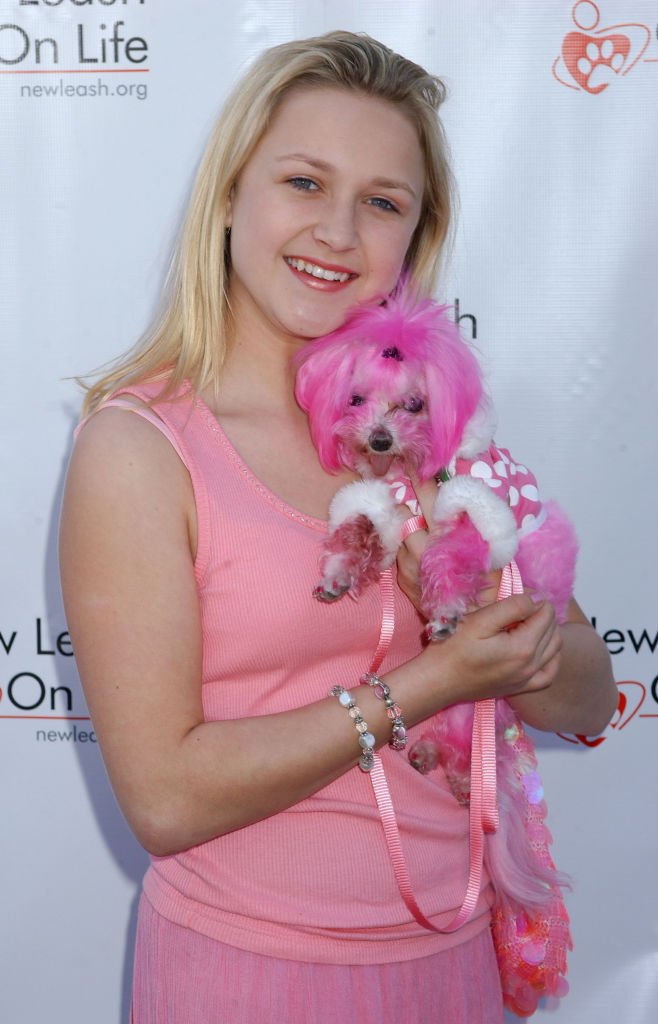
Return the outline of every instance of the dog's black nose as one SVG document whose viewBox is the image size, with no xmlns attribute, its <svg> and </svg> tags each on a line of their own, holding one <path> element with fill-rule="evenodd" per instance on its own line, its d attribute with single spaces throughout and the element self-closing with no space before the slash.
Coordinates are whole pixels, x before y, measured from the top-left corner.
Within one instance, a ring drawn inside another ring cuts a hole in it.
<svg viewBox="0 0 658 1024">
<path fill-rule="evenodd" d="M 392 447 L 393 439 L 389 432 L 381 429 L 377 431 L 373 431 L 369 438 L 368 443 L 372 450 L 378 452 L 386 452 Z"/>
</svg>

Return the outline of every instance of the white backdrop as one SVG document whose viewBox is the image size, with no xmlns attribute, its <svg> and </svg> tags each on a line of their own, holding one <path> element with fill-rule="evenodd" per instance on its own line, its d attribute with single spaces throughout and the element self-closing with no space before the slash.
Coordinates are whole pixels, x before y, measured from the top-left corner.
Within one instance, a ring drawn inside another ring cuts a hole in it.
<svg viewBox="0 0 658 1024">
<path fill-rule="evenodd" d="M 2 503 L 2 602 L 0 606 L 1 938 L 0 1018 L 8 1024 L 118 1024 L 126 1021 L 136 897 L 146 860 L 115 807 L 79 687 L 61 605 L 56 566 L 56 535 L 62 480 L 80 400 L 70 376 L 94 368 L 134 343 L 152 311 L 194 167 L 217 109 L 239 71 L 264 46 L 337 27 L 368 31 L 445 78 L 451 91 L 445 114 L 461 196 L 461 218 L 453 265 L 439 297 L 457 303 L 464 331 L 476 336 L 500 412 L 499 440 L 535 469 L 546 495 L 556 495 L 572 514 L 582 540 L 577 596 L 610 646 L 620 687 L 620 712 L 601 738 L 539 736 L 558 864 L 574 875 L 571 995 L 559 1008 L 544 1007 L 534 1019 L 572 1024 L 653 1024 L 658 1014 L 656 739 L 658 735 L 658 602 L 656 592 L 656 357 L 658 238 L 656 97 L 658 92 L 657 0 L 603 0 L 599 3 L 450 0 L 331 0 L 237 0 L 229 5 L 206 0 L 0 0 L 1 262 L 0 336 L 6 376 L 0 415 Z"/>
</svg>

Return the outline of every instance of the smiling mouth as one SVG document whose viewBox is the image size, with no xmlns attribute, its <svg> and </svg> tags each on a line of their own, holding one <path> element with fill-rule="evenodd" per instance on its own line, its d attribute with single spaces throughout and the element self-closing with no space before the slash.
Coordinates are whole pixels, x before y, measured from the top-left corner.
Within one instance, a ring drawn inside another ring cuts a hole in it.
<svg viewBox="0 0 658 1024">
<path fill-rule="evenodd" d="M 346 271 L 332 270 L 313 263 L 292 257 L 283 257 L 288 265 L 299 272 L 305 273 L 313 277 L 332 282 L 336 282 L 343 283 L 358 276 L 356 274 Z"/>
</svg>

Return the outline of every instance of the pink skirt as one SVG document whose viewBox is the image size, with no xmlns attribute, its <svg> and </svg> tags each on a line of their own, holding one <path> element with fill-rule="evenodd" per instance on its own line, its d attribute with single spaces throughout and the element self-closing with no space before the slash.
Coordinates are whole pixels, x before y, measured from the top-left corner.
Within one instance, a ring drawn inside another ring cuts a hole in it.
<svg viewBox="0 0 658 1024">
<path fill-rule="evenodd" d="M 498 971 L 489 929 L 465 943 L 429 957 L 399 963 L 347 966 L 282 960 L 233 948 L 162 918 L 142 894 L 137 928 L 131 1024 L 270 1024 L 438 1024 L 503 1024 L 503 1007 Z"/>
</svg>

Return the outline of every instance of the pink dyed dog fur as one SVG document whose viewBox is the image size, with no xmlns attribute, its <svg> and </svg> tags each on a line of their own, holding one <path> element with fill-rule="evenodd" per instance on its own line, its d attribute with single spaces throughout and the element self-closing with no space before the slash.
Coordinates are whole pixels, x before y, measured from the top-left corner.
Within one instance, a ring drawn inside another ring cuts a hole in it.
<svg viewBox="0 0 658 1024">
<path fill-rule="evenodd" d="M 345 466 L 365 476 L 370 472 L 364 453 L 368 437 L 377 424 L 390 431 L 394 443 L 393 455 L 424 482 L 446 465 L 458 447 L 465 428 L 482 399 L 483 389 L 478 363 L 444 313 L 445 309 L 429 301 L 418 303 L 404 296 L 385 305 L 359 309 L 343 327 L 304 346 L 297 359 L 296 396 L 301 407 L 308 413 L 311 434 L 323 467 L 332 473 Z M 421 383 L 423 395 L 432 397 L 422 415 L 407 412 L 403 406 L 418 395 Z M 386 351 L 404 352 L 404 358 L 381 357 Z M 354 395 L 365 399 L 360 405 L 349 404 Z"/>
<path fill-rule="evenodd" d="M 384 305 L 358 310 L 345 327 L 305 345 L 298 357 L 296 393 L 300 405 L 308 414 L 311 433 L 324 468 L 333 473 L 345 466 L 372 483 L 372 498 L 362 483 L 349 485 L 337 494 L 330 511 L 329 534 L 320 560 L 323 577 L 314 594 L 322 600 L 335 600 L 348 590 L 356 595 L 396 559 L 403 521 L 395 500 L 381 484 L 413 473 L 423 482 L 460 459 L 473 459 L 492 442 L 487 429 L 486 398 L 477 362 L 440 306 L 430 302 L 417 303 L 404 291 Z M 493 921 L 503 949 L 501 967 L 507 1006 L 523 1017 L 533 1011 L 541 994 L 564 994 L 567 950 L 571 943 L 566 911 L 559 892 L 566 879 L 556 871 L 549 853 L 550 835 L 544 823 L 546 812 L 532 744 L 507 701 L 496 701 L 497 781 L 501 826 L 485 839 L 485 860 L 498 897 Z M 520 531 L 508 508 L 484 481 L 460 476 L 441 483 L 427 547 L 420 568 L 423 606 L 429 621 L 429 639 L 445 639 L 477 600 L 488 572 L 515 557 L 526 586 L 553 602 L 559 622 L 565 620 L 574 582 L 577 542 L 569 519 L 553 501 L 544 505 L 544 518 L 532 532 Z M 427 722 L 425 731 L 409 752 L 410 763 L 423 773 L 442 765 L 456 798 L 467 806 L 470 796 L 471 744 L 474 704 L 465 702 L 445 709 Z"/>
</svg>

